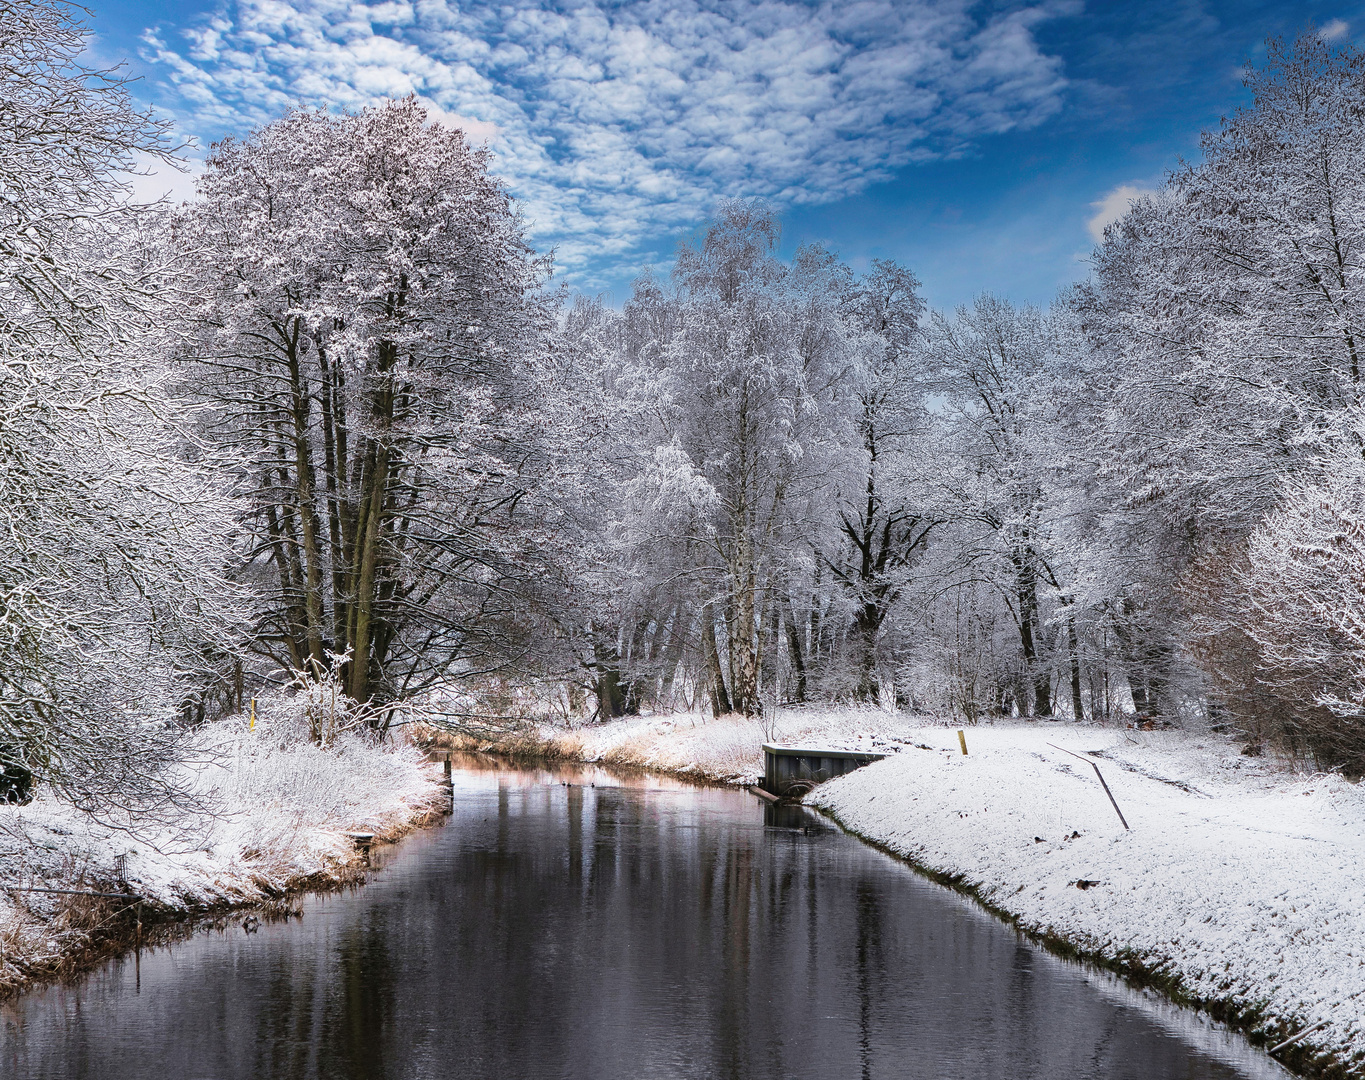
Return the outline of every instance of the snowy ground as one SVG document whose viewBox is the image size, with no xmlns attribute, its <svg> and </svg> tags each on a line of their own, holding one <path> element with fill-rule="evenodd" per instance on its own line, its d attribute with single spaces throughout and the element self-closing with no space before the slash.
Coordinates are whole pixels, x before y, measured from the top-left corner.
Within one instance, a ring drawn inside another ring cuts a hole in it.
<svg viewBox="0 0 1365 1080">
<path fill-rule="evenodd" d="M 311 744 L 297 703 L 282 697 L 263 703 L 253 730 L 245 717 L 234 717 L 202 728 L 184 777 L 197 803 L 120 820 L 116 814 L 90 817 L 46 794 L 23 806 L 0 806 L 0 990 L 21 986 L 34 977 L 55 971 L 99 936 L 100 922 L 127 916 L 125 904 L 105 900 L 94 913 L 85 898 L 12 889 L 39 887 L 134 893 L 147 899 L 153 908 L 191 911 L 257 902 L 303 884 L 319 885 L 353 878 L 364 859 L 349 832 L 369 832 L 384 840 L 395 838 L 443 804 L 444 792 L 434 767 L 415 749 L 342 736 L 327 750 Z"/>
<path fill-rule="evenodd" d="M 693 716 L 633 718 L 571 730 L 541 728 L 536 738 L 562 756 L 659 769 L 716 781 L 751 783 L 762 774 L 762 741 L 890 751 L 888 758 L 822 786 L 806 798 L 857 832 L 932 871 L 952 877 L 1029 930 L 1048 934 L 1092 955 L 1145 969 L 1193 1000 L 1228 1005 L 1271 1041 L 1327 1021 L 1303 1046 L 1328 1053 L 1354 1077 L 1365 1071 L 1365 786 L 1240 753 L 1242 741 L 1215 735 L 1020 720 L 965 729 L 969 755 L 962 756 L 955 728 L 877 710 L 782 711 L 764 721 Z M 1126 832 L 1087 761 L 1097 761 L 1130 827 Z"/>
<path fill-rule="evenodd" d="M 1271 1037 L 1328 1022 L 1305 1042 L 1359 1068 L 1365 1059 L 1365 860 L 1365 788 L 1332 775 L 1297 773 L 1283 764 L 1239 755 L 1238 744 L 1215 735 L 1127 731 L 1058 723 L 1014 723 L 966 730 L 969 755 L 961 755 L 955 730 L 931 726 L 914 733 L 912 745 L 894 756 L 818 788 L 807 800 L 834 814 L 844 825 L 936 872 L 958 876 L 986 902 L 1016 917 L 1025 928 L 1059 937 L 1091 954 L 1137 964 L 1171 978 L 1193 999 L 1224 1002 L 1264 1018 L 1261 1025 Z M 1125 831 L 1089 765 L 1048 744 L 1085 755 L 1098 763 L 1130 827 Z"/>
</svg>

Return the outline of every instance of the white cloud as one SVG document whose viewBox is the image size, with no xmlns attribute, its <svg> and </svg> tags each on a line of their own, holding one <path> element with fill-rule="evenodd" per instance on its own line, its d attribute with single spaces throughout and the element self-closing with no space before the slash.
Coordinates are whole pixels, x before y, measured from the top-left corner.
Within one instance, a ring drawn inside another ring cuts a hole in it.
<svg viewBox="0 0 1365 1080">
<path fill-rule="evenodd" d="M 426 107 L 429 120 L 451 128 L 456 128 L 462 131 L 469 143 L 476 145 L 485 144 L 491 147 L 496 145 L 500 133 L 496 124 L 449 111 L 438 104 L 428 101 Z"/>
<path fill-rule="evenodd" d="M 649 239 L 696 222 L 718 195 L 761 195 L 786 204 L 832 200 L 859 191 L 914 160 L 961 154 L 981 136 L 1036 125 L 1059 110 L 1066 84 L 1059 60 L 1042 54 L 1032 33 L 1037 23 L 1070 8 L 1057 1 L 978 19 L 974 0 L 648 0 L 637 3 L 457 0 L 234 0 L 176 42 L 157 32 L 147 34 L 149 57 L 161 65 L 163 85 L 178 93 L 197 128 L 209 136 L 267 121 L 294 103 L 357 108 L 383 97 L 415 93 L 496 151 L 496 167 L 524 203 L 536 243 L 557 246 L 560 266 L 578 272 L 606 256 L 647 261 Z"/>
<path fill-rule="evenodd" d="M 148 155 L 139 155 L 133 171 L 119 174 L 121 180 L 126 183 L 134 200 L 143 204 L 166 198 L 173 202 L 185 201 L 193 196 L 195 179 L 202 172 L 203 162 L 196 159 L 185 159 L 177 166 Z"/>
<path fill-rule="evenodd" d="M 1125 184 L 1117 187 L 1090 205 L 1097 211 L 1087 222 L 1088 231 L 1096 243 L 1103 242 L 1105 227 L 1117 221 L 1127 214 L 1132 203 L 1142 196 L 1154 193 L 1154 189 L 1130 184 Z"/>
<path fill-rule="evenodd" d="M 1320 28 L 1318 35 L 1323 41 L 1333 41 L 1341 38 L 1349 33 L 1349 24 L 1339 18 L 1331 20 Z"/>
</svg>

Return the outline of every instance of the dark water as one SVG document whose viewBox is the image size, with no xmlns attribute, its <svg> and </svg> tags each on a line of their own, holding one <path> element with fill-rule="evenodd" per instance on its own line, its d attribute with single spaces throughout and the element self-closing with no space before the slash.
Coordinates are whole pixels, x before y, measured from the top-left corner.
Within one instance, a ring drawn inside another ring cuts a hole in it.
<svg viewBox="0 0 1365 1080">
<path fill-rule="evenodd" d="M 108 965 L 78 985 L 35 992 L 0 1011 L 0 1076 L 39 1080 L 188 1080 L 494 1078 L 924 1078 L 934 1080 L 1256 1078 L 1288 1075 L 1234 1037 L 1192 1016 L 1041 952 L 971 905 L 798 810 L 780 820 L 751 794 L 582 771 L 511 771 L 484 766 L 456 772 L 455 810 L 450 823 L 391 848 L 383 872 L 361 891 L 306 900 L 304 918 L 247 934 L 238 926 Z"/>
</svg>

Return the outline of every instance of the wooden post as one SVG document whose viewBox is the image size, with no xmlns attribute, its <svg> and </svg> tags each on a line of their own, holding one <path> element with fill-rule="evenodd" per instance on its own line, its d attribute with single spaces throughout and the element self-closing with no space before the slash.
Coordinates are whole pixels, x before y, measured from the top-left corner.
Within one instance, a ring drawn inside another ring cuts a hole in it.
<svg viewBox="0 0 1365 1080">
<path fill-rule="evenodd" d="M 964 756 L 968 755 L 968 751 L 964 731 L 960 728 L 957 732 L 961 748 L 961 751 Z"/>
</svg>

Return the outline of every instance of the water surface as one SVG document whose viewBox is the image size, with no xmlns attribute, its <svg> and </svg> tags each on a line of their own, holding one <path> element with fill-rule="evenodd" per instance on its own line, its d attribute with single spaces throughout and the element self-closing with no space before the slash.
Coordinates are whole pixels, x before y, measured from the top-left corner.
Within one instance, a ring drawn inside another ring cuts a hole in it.
<svg viewBox="0 0 1365 1080">
<path fill-rule="evenodd" d="M 303 918 L 246 933 L 239 925 L 109 964 L 77 984 L 39 990 L 0 1010 L 0 1076 L 37 1080 L 318 1080 L 749 1078 L 923 1078 L 927 1080 L 1128 1080 L 1258 1080 L 1289 1075 L 1234 1035 L 1104 975 L 1052 957 L 967 902 L 797 808 L 775 810 L 746 793 L 580 768 L 514 769 L 471 757 L 455 773 L 454 811 L 447 825 L 415 835 L 379 856 L 386 865 L 363 889 L 305 899 Z"/>
</svg>

